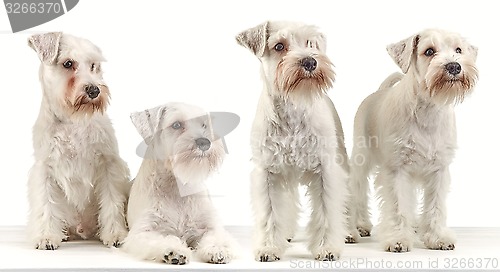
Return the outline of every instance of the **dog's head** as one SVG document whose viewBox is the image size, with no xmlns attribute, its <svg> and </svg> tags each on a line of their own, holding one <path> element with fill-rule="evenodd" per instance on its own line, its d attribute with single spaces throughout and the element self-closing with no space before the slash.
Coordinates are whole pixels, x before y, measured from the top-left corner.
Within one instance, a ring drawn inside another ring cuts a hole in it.
<svg viewBox="0 0 500 272">
<path fill-rule="evenodd" d="M 387 49 L 390 55 L 403 72 L 415 77 L 420 87 L 425 92 L 418 94 L 424 97 L 429 98 L 439 103 L 448 104 L 459 103 L 463 101 L 466 95 L 472 91 L 478 79 L 478 72 L 475 63 L 477 55 L 477 48 L 468 43 L 464 38 L 457 34 L 435 29 L 428 29 L 401 41 L 397 43 L 389 45 Z"/>
<path fill-rule="evenodd" d="M 222 141 L 213 131 L 211 118 L 208 113 L 197 107 L 181 103 L 170 103 L 158 107 L 131 114 L 132 121 L 148 146 L 145 159 L 150 159 L 162 161 L 167 169 L 173 172 L 176 177 L 184 184 L 199 182 L 204 180 L 221 165 L 225 152 Z"/>
<path fill-rule="evenodd" d="M 333 64 L 325 54 L 326 46 L 326 40 L 324 35 L 314 26 L 291 22 L 273 22 L 264 23 L 244 31 L 235 37 L 239 44 L 247 48 L 259 58 L 262 64 L 263 77 L 270 89 L 276 95 L 285 96 L 315 97 L 331 88 L 334 80 Z"/>
<path fill-rule="evenodd" d="M 109 90 L 102 77 L 101 63 L 104 59 L 99 48 L 89 41 L 85 39 L 79 38 L 59 32 L 50 32 L 52 33 L 39 34 L 31 36 L 28 40 L 29 46 L 34 49 L 37 53 L 41 62 L 40 73 L 40 79 L 42 83 L 44 91 L 53 108 L 58 107 L 60 114 L 71 116 L 87 116 L 97 112 L 104 112 L 109 102 Z"/>
</svg>

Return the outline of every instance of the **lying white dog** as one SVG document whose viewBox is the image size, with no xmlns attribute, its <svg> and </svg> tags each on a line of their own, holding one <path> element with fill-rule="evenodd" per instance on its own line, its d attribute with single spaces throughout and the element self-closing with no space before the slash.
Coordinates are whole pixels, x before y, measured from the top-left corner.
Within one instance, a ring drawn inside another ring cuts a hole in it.
<svg viewBox="0 0 500 272">
<path fill-rule="evenodd" d="M 148 146 L 143 162 L 132 186 L 127 217 L 130 228 L 130 232 L 123 245 L 124 250 L 140 258 L 181 265 L 189 262 L 192 247 L 202 261 L 212 263 L 228 263 L 233 257 L 233 241 L 230 236 L 217 221 L 214 209 L 206 190 L 199 190 L 204 186 L 203 181 L 221 165 L 225 153 L 221 139 L 215 140 L 209 115 L 200 108 L 179 103 L 172 103 L 132 114 L 131 119 Z"/>
</svg>

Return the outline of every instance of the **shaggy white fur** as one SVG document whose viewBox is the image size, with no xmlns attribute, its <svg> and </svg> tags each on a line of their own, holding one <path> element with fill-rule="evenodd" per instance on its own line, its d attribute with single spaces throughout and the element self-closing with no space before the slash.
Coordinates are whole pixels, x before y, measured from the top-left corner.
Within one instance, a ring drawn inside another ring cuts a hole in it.
<svg viewBox="0 0 500 272">
<path fill-rule="evenodd" d="M 148 145 L 143 162 L 133 183 L 128 208 L 127 218 L 131 230 L 123 245 L 123 249 L 138 258 L 180 265 L 188 263 L 191 258 L 191 249 L 194 249 L 197 255 L 202 261 L 212 263 L 228 263 L 234 256 L 233 249 L 235 245 L 233 240 L 220 224 L 207 191 L 198 189 L 206 187 L 201 183 L 221 165 L 225 153 L 222 140 L 214 135 L 210 116 L 200 108 L 180 103 L 171 103 L 155 108 L 132 114 L 132 121 Z"/>
<path fill-rule="evenodd" d="M 457 34 L 429 28 L 400 42 L 388 46 L 388 52 L 405 74 L 396 73 L 388 77 L 381 85 L 378 91 L 366 98 L 360 106 L 356 115 L 354 129 L 354 144 L 351 160 L 351 170 L 350 185 L 353 193 L 352 216 L 350 222 L 359 228 L 362 235 L 369 235 L 372 226 L 369 219 L 368 206 L 368 177 L 378 171 L 375 182 L 381 205 L 381 217 L 378 235 L 385 250 L 395 252 L 403 252 L 411 250 L 415 236 L 415 226 L 425 245 L 431 249 L 452 250 L 455 246 L 454 234 L 446 227 L 446 212 L 445 201 L 450 181 L 449 166 L 456 150 L 456 132 L 454 110 L 454 105 L 463 101 L 464 97 L 472 91 L 479 76 L 475 64 L 477 50 Z M 417 188 L 422 188 L 424 193 L 423 206 L 419 221 L 417 217 Z"/>
<path fill-rule="evenodd" d="M 251 50 L 260 59 L 264 86 L 256 112 L 251 135 L 252 157 L 255 167 L 251 177 L 251 192 L 255 218 L 256 237 L 255 254 L 256 259 L 263 262 L 279 260 L 289 244 L 286 240 L 293 237 L 296 230 L 299 210 L 299 197 L 297 188 L 300 184 L 308 186 L 307 193 L 311 200 L 312 212 L 307 229 L 309 237 L 308 247 L 315 259 L 331 261 L 339 258 L 343 248 L 346 235 L 346 203 L 348 195 L 347 184 L 348 163 L 340 120 L 333 104 L 326 93 L 332 86 L 334 79 L 333 65 L 326 55 L 326 38 L 313 26 L 290 22 L 267 22 L 238 34 L 237 39 L 239 44 Z"/>
<path fill-rule="evenodd" d="M 118 147 L 111 122 L 105 112 L 109 98 L 109 90 L 103 80 L 100 64 L 104 59 L 99 49 L 88 40 L 57 32 L 30 36 L 29 45 L 37 52 L 41 62 L 39 73 L 43 94 L 39 115 L 33 129 L 33 142 L 35 162 L 30 174 L 28 187 L 30 208 L 28 227 L 30 239 L 37 249 L 52 250 L 58 248 L 62 240 L 100 238 L 107 247 L 120 244 L 127 234 L 125 218 L 125 208 L 130 188 L 129 171 L 126 164 L 119 156 Z"/>
</svg>

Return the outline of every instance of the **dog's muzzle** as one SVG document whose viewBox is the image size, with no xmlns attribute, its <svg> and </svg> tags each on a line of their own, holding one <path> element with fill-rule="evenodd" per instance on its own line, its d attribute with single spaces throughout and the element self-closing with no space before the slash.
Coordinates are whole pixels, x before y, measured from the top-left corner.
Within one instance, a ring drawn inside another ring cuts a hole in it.
<svg viewBox="0 0 500 272">
<path fill-rule="evenodd" d="M 86 85 L 84 89 L 87 94 L 89 98 L 93 99 L 97 98 L 100 93 L 100 88 L 95 85 Z"/>
<path fill-rule="evenodd" d="M 301 65 L 306 71 L 311 72 L 315 70 L 317 66 L 317 61 L 312 57 L 307 57 L 301 60 Z"/>
<path fill-rule="evenodd" d="M 209 140 L 206 138 L 199 138 L 195 140 L 196 144 L 199 149 L 203 151 L 206 151 L 210 148 L 211 144 L 210 140 Z"/>
<path fill-rule="evenodd" d="M 445 65 L 445 70 L 446 68 L 447 72 L 454 76 L 459 74 L 461 71 L 461 65 L 457 62 L 451 62 Z"/>
</svg>

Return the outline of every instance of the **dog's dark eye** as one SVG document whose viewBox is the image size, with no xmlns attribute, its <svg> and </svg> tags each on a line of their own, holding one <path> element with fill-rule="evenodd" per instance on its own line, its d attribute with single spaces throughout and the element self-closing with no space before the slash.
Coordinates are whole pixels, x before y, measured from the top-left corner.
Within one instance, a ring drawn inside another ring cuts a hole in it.
<svg viewBox="0 0 500 272">
<path fill-rule="evenodd" d="M 282 51 L 284 49 L 284 45 L 281 43 L 277 43 L 274 47 L 275 50 L 278 51 Z"/>
<path fill-rule="evenodd" d="M 96 66 L 93 62 L 91 65 L 91 71 L 95 71 L 96 70 Z"/>
<path fill-rule="evenodd" d="M 207 126 L 204 122 L 204 124 L 202 124 L 202 128 L 205 129 L 207 128 Z"/>
<path fill-rule="evenodd" d="M 424 54 L 427 56 L 429 56 L 429 57 L 435 54 L 435 52 L 433 48 L 428 48 L 425 52 Z"/>
<path fill-rule="evenodd" d="M 461 54 L 462 53 L 462 49 L 459 47 L 456 48 L 456 53 Z"/>
<path fill-rule="evenodd" d="M 71 60 L 67 60 L 63 63 L 63 67 L 67 69 L 71 68 L 73 65 L 73 61 Z"/>
<path fill-rule="evenodd" d="M 180 122 L 178 121 L 177 121 L 173 123 L 171 127 L 174 129 L 176 129 L 176 130 L 181 128 L 182 126 Z"/>
</svg>

